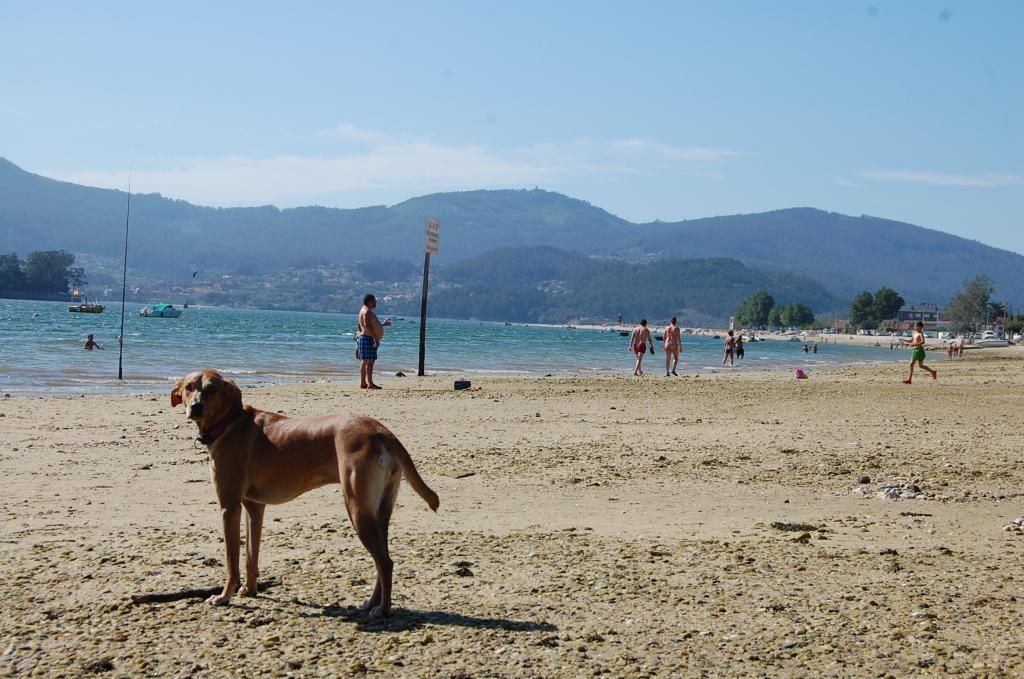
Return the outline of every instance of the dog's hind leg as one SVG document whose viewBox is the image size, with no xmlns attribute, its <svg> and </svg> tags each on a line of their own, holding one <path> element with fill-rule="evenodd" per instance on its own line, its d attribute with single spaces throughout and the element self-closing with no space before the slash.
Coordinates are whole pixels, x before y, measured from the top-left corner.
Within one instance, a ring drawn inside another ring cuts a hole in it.
<svg viewBox="0 0 1024 679">
<path fill-rule="evenodd" d="M 371 617 L 385 617 L 390 613 L 393 571 L 393 562 L 390 556 L 388 546 L 388 528 L 398 486 L 397 478 L 393 483 L 389 483 L 381 494 L 376 497 L 377 502 L 364 502 L 355 497 L 345 498 L 350 519 L 362 543 L 374 560 L 377 576 L 373 593 L 361 608 L 370 612 Z"/>
<path fill-rule="evenodd" d="M 247 520 L 246 527 L 246 577 L 244 586 L 239 589 L 239 595 L 253 597 L 257 595 L 258 568 L 259 556 L 265 505 L 250 501 L 243 501 L 243 505 L 246 511 Z"/>
</svg>

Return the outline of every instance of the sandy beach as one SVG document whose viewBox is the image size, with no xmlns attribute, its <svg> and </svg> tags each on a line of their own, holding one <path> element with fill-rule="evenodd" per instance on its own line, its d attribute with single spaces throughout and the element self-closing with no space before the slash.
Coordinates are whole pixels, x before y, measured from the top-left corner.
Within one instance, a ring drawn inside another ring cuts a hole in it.
<svg viewBox="0 0 1024 679">
<path fill-rule="evenodd" d="M 194 428 L 166 396 L 8 399 L 0 401 L 0 473 L 5 482 L 0 529 L 0 676 L 265 676 L 556 677 L 1023 675 L 1024 671 L 1024 532 L 1009 529 L 1024 513 L 1024 436 L 1018 419 L 1024 376 L 1024 350 L 975 351 L 959 362 L 931 353 L 940 380 L 902 385 L 905 365 L 819 369 L 802 382 L 783 372 L 729 372 L 709 377 L 473 378 L 478 391 L 454 392 L 450 379 L 382 377 L 383 391 L 362 393 L 354 380 L 244 389 L 247 403 L 296 416 L 351 411 L 376 416 L 398 434 L 442 504 L 436 516 L 404 485 L 390 530 L 396 578 L 392 618 L 373 622 L 357 611 L 373 582 L 372 563 L 347 522 L 336 488 L 323 488 L 267 511 L 261 575 L 279 582 L 260 596 L 215 609 L 199 599 L 135 605 L 130 596 L 222 584 L 220 519 L 209 478 L 207 453 L 193 446 Z"/>
</svg>

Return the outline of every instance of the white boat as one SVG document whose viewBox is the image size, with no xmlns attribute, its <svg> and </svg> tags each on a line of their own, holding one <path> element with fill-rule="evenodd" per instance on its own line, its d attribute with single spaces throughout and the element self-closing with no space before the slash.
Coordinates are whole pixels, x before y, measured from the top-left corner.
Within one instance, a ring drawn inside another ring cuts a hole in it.
<svg viewBox="0 0 1024 679">
<path fill-rule="evenodd" d="M 989 338 L 984 338 L 974 342 L 973 346 L 981 348 L 1006 347 L 1010 345 L 1008 340 L 993 337 Z"/>
<path fill-rule="evenodd" d="M 181 317 L 182 310 L 177 308 L 170 304 L 163 303 L 141 308 L 138 315 L 145 317 L 176 318 Z"/>
<path fill-rule="evenodd" d="M 973 343 L 975 347 L 983 348 L 1000 347 L 1004 347 L 1009 346 L 1009 341 L 1003 338 L 999 338 L 993 330 L 984 330 L 981 337 Z"/>
</svg>

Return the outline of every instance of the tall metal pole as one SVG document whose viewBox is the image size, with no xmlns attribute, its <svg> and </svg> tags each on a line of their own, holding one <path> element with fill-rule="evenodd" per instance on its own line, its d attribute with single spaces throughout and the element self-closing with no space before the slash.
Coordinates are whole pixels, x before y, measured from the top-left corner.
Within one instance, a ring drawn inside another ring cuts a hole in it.
<svg viewBox="0 0 1024 679">
<path fill-rule="evenodd" d="M 430 254 L 430 253 L 428 250 L 425 254 L 423 273 L 421 308 L 419 347 L 418 376 L 424 376 L 425 356 L 426 324 Z"/>
<path fill-rule="evenodd" d="M 119 344 L 118 375 L 118 381 L 122 380 L 123 372 L 124 321 L 125 317 L 126 293 L 126 280 L 129 224 L 130 218 L 131 176 L 131 169 L 129 169 L 129 178 L 125 235 L 124 259 L 123 268 L 122 305 L 121 310 Z"/>
</svg>

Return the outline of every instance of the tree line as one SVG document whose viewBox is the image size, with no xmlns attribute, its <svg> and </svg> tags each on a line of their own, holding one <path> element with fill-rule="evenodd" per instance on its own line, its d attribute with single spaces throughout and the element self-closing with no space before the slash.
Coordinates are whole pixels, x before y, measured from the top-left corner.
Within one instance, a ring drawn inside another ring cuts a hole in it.
<svg viewBox="0 0 1024 679">
<path fill-rule="evenodd" d="M 737 309 L 735 315 L 736 320 L 741 326 L 754 328 L 777 327 L 808 327 L 814 323 L 815 317 L 814 312 L 807 306 L 799 301 L 786 305 L 777 305 L 772 295 L 767 290 L 759 290 L 742 302 Z"/>
<path fill-rule="evenodd" d="M 33 251 L 25 260 L 21 260 L 16 253 L 0 255 L 0 297 L 15 297 L 19 296 L 44 297 L 66 295 L 70 287 L 80 287 L 86 283 L 84 268 L 74 267 L 75 255 L 63 250 Z"/>
<path fill-rule="evenodd" d="M 976 333 L 991 324 L 1002 321 L 1007 333 L 1020 332 L 1024 326 L 1024 315 L 1012 316 L 1004 303 L 992 300 L 996 290 L 990 278 L 983 274 L 964 283 L 962 288 L 951 300 L 942 314 L 954 331 Z M 776 327 L 827 327 L 828 323 L 816 319 L 810 308 L 800 303 L 779 306 L 767 290 L 759 290 L 740 303 L 735 313 L 736 321 L 742 326 L 755 328 Z M 852 328 L 873 330 L 879 328 L 883 321 L 897 318 L 899 310 L 906 304 L 904 298 L 893 289 L 884 286 L 873 294 L 866 290 L 855 296 L 849 306 L 849 324 Z"/>
</svg>

